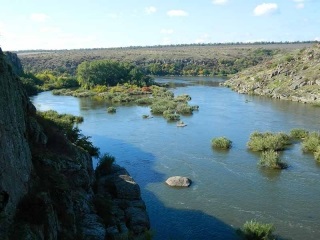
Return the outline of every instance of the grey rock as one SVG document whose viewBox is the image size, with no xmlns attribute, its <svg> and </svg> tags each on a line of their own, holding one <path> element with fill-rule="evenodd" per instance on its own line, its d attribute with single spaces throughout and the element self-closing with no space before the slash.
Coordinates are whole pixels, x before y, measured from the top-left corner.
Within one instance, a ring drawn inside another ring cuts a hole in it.
<svg viewBox="0 0 320 240">
<path fill-rule="evenodd" d="M 180 176 L 175 176 L 168 178 L 166 181 L 166 182 L 169 186 L 176 187 L 189 187 L 191 184 L 191 180 L 189 178 Z"/>
</svg>

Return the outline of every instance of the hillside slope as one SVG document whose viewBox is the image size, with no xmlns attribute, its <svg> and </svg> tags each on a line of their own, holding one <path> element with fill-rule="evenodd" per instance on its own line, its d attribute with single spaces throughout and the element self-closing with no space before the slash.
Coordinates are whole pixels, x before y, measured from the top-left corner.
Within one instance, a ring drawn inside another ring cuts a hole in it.
<svg viewBox="0 0 320 240">
<path fill-rule="evenodd" d="M 229 80 L 225 82 L 225 86 L 229 87 L 240 93 L 267 96 L 274 98 L 296 101 L 306 103 L 320 103 L 320 44 L 317 44 L 312 47 L 299 49 L 289 54 L 279 54 L 269 61 L 247 69 L 237 74 Z"/>
<path fill-rule="evenodd" d="M 67 73 L 74 75 L 77 67 L 81 62 L 102 59 L 108 59 L 118 61 L 124 61 L 132 63 L 144 69 L 146 74 L 159 75 L 224 75 L 233 74 L 243 69 L 257 64 L 272 57 L 276 52 L 289 52 L 297 48 L 311 46 L 311 43 L 278 44 L 243 44 L 201 45 L 188 45 L 166 46 L 144 47 L 113 48 L 107 49 L 83 49 L 73 50 L 17 52 L 26 73 L 30 71 L 35 73 L 47 70 L 52 70 L 60 73 Z"/>
</svg>

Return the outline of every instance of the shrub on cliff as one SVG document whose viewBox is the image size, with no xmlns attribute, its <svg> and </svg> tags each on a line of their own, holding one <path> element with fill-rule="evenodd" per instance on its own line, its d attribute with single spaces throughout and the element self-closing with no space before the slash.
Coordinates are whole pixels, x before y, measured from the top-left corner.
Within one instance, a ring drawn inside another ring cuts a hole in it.
<svg viewBox="0 0 320 240">
<path fill-rule="evenodd" d="M 225 137 L 219 137 L 217 138 L 213 138 L 212 141 L 212 146 L 217 149 L 222 149 L 227 150 L 225 149 L 230 149 L 232 145 L 232 141 L 228 139 Z"/>
<path fill-rule="evenodd" d="M 243 228 L 238 230 L 238 232 L 244 239 L 249 240 L 269 240 L 274 239 L 273 233 L 274 229 L 274 228 L 272 224 L 266 224 L 255 221 L 257 220 L 252 220 L 244 223 Z"/>
<path fill-rule="evenodd" d="M 50 110 L 49 111 L 37 112 L 38 120 L 49 132 L 47 133 L 52 135 L 51 140 L 53 143 L 55 139 L 55 132 L 59 129 L 67 138 L 70 141 L 77 146 L 82 148 L 88 152 L 92 156 L 99 156 L 99 148 L 95 147 L 89 139 L 92 137 L 83 135 L 80 130 L 75 124 L 83 122 L 83 117 L 71 115 L 72 114 L 58 114 L 56 111 Z M 59 144 L 58 142 L 54 144 Z"/>
<path fill-rule="evenodd" d="M 263 133 L 257 132 L 255 132 L 251 134 L 249 141 L 247 144 L 248 148 L 253 151 L 260 151 L 273 150 L 275 151 L 284 150 L 286 146 L 290 144 L 290 138 L 287 134 L 283 133 L 275 133 L 267 132 Z"/>
<path fill-rule="evenodd" d="M 98 176 L 103 175 L 109 174 L 110 173 L 112 168 L 112 164 L 114 163 L 115 159 L 115 157 L 107 153 L 105 153 L 100 157 L 95 171 Z"/>
</svg>

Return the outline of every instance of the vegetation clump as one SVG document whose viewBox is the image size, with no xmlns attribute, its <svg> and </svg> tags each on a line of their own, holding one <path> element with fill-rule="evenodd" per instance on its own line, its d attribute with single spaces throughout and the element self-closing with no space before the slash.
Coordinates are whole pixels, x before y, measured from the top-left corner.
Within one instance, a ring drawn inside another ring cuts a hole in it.
<svg viewBox="0 0 320 240">
<path fill-rule="evenodd" d="M 273 233 L 274 229 L 273 225 L 271 224 L 267 224 L 261 223 L 255 220 L 251 220 L 244 223 L 242 229 L 239 229 L 238 232 L 244 239 L 249 240 L 270 240 L 274 239 Z"/>
<path fill-rule="evenodd" d="M 86 136 L 81 133 L 81 131 L 75 124 L 83 122 L 83 117 L 79 117 L 68 114 L 60 114 L 52 110 L 48 110 L 50 111 L 37 112 L 37 120 L 45 127 L 52 130 L 48 133 L 52 135 L 51 138 L 53 141 L 56 137 L 55 136 L 57 130 L 61 131 L 67 139 L 77 146 L 85 150 L 92 156 L 99 156 L 99 148 L 95 147 L 90 140 L 90 136 Z M 55 129 L 52 129 L 52 125 Z"/>
<path fill-rule="evenodd" d="M 290 131 L 290 135 L 292 138 L 299 139 L 303 139 L 307 137 L 309 133 L 308 131 L 304 129 L 295 128 Z"/>
<path fill-rule="evenodd" d="M 107 110 L 108 113 L 116 113 L 116 108 L 112 106 L 110 107 L 108 107 Z"/>
<path fill-rule="evenodd" d="M 267 132 L 263 133 L 257 132 L 253 132 L 250 136 L 249 142 L 247 144 L 248 148 L 253 151 L 260 151 L 273 150 L 275 151 L 284 150 L 287 145 L 291 144 L 290 137 L 286 134 L 281 132 L 279 133 L 275 133 Z"/>
<path fill-rule="evenodd" d="M 213 138 L 212 141 L 212 146 L 217 149 L 220 149 L 225 150 L 230 149 L 232 145 L 232 141 L 228 139 L 225 137 L 216 137 L 218 138 Z"/>
<path fill-rule="evenodd" d="M 314 153 L 314 157 L 316 161 L 320 162 L 320 144 L 316 149 L 316 151 Z"/>
<path fill-rule="evenodd" d="M 115 162 L 115 157 L 107 153 L 106 153 L 99 157 L 99 158 L 97 166 L 95 171 L 97 176 L 105 175 L 111 173 L 113 163 Z"/>
<path fill-rule="evenodd" d="M 85 61 L 78 65 L 77 70 L 77 79 L 81 87 L 87 89 L 94 89 L 97 85 L 106 86 L 115 86 L 118 84 L 122 84 L 126 83 L 135 84 L 139 86 L 149 86 L 153 84 L 153 81 L 151 77 L 145 75 L 140 69 L 133 65 L 125 62 L 121 62 L 109 60 L 97 60 L 93 61 Z"/>
<path fill-rule="evenodd" d="M 163 113 L 164 118 L 168 120 L 169 121 L 179 121 L 180 119 L 180 115 L 176 114 L 174 111 L 170 110 L 165 110 Z"/>
<path fill-rule="evenodd" d="M 285 169 L 289 166 L 286 163 L 282 162 L 279 156 L 278 152 L 277 152 L 273 150 L 270 150 L 262 152 L 258 165 L 264 168 L 275 169 Z"/>
<path fill-rule="evenodd" d="M 312 132 L 303 140 L 302 145 L 302 151 L 305 152 L 309 152 L 314 153 L 320 145 L 320 134 L 316 132 Z"/>
</svg>

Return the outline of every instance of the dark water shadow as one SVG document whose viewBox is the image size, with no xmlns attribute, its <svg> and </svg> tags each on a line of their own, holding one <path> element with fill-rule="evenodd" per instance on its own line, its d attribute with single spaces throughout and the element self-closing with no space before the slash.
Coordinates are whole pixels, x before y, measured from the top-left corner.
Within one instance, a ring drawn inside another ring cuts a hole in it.
<svg viewBox="0 0 320 240">
<path fill-rule="evenodd" d="M 101 148 L 101 152 L 108 152 L 116 157 L 116 163 L 126 168 L 139 185 L 141 189 L 143 199 L 146 203 L 151 223 L 151 228 L 154 233 L 154 240 L 161 240 L 172 239 L 176 240 L 197 239 L 240 239 L 236 233 L 234 228 L 215 217 L 206 214 L 201 211 L 193 210 L 176 209 L 168 207 L 161 201 L 158 198 L 154 193 L 147 189 L 147 185 L 154 183 L 161 183 L 165 184 L 165 175 L 154 170 L 155 156 L 121 140 L 109 138 L 105 136 L 93 135 L 92 139 L 95 145 Z M 108 145 L 116 146 L 115 149 L 108 148 Z M 177 189 L 177 191 L 187 191 L 190 189 Z"/>
<path fill-rule="evenodd" d="M 259 168 L 259 172 L 265 177 L 269 180 L 275 181 L 278 180 L 281 175 L 281 171 L 286 171 L 284 170 L 276 169 L 272 169 L 262 168 L 258 166 L 257 167 Z"/>
</svg>

